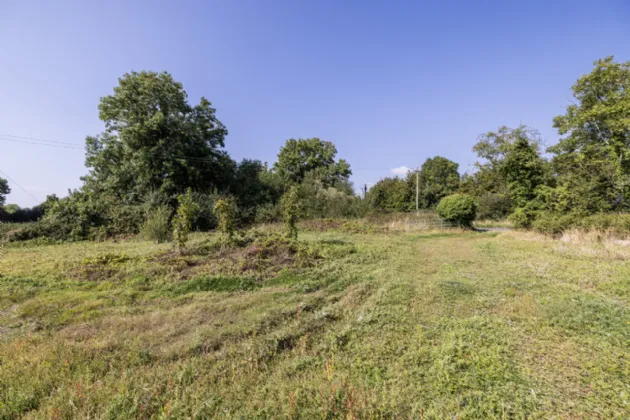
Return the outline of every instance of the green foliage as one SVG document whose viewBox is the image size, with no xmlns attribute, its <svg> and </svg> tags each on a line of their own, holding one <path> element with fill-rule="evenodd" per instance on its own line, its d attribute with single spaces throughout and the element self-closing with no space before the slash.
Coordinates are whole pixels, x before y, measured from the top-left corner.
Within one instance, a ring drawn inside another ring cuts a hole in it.
<svg viewBox="0 0 630 420">
<path fill-rule="evenodd" d="M 348 181 L 337 181 L 331 186 L 326 187 L 317 173 L 317 171 L 312 171 L 306 174 L 305 178 L 298 188 L 298 192 L 303 205 L 303 212 L 305 216 L 312 218 L 321 218 L 358 217 L 364 214 L 365 206 L 361 199 L 355 195 L 352 184 Z"/>
<path fill-rule="evenodd" d="M 10 215 L 15 213 L 22 209 L 16 204 L 5 204 L 4 207 L 5 212 L 9 214 Z"/>
<path fill-rule="evenodd" d="M 237 207 L 235 199 L 231 196 L 227 196 L 216 201 L 214 208 L 214 213 L 218 220 L 218 228 L 222 235 L 229 241 L 233 239 L 237 213 Z"/>
<path fill-rule="evenodd" d="M 501 207 L 509 207 L 510 212 L 514 206 L 524 206 L 527 200 L 533 199 L 536 187 L 544 183 L 548 175 L 549 169 L 540 152 L 541 141 L 538 132 L 525 126 L 520 126 L 515 129 L 503 126 L 496 131 L 483 134 L 472 149 L 482 161 L 476 163 L 477 170 L 472 174 L 466 174 L 462 179 L 459 191 L 477 197 L 481 197 L 487 194 L 492 194 L 510 198 L 510 204 L 503 202 Z"/>
<path fill-rule="evenodd" d="M 547 212 L 540 212 L 532 223 L 531 225 L 533 229 L 539 232 L 551 235 L 557 235 L 570 228 L 575 226 L 577 218 L 574 214 L 563 214 Z"/>
<path fill-rule="evenodd" d="M 43 217 L 45 210 L 44 205 L 42 204 L 28 208 L 21 208 L 15 204 L 8 204 L 4 206 L 4 209 L 0 206 L 0 222 L 19 223 L 23 223 L 37 221 Z"/>
<path fill-rule="evenodd" d="M 100 117 L 105 124 L 105 132 L 100 135 L 86 138 L 86 165 L 91 171 L 85 178 L 85 190 L 99 194 L 105 193 L 116 197 L 124 203 L 138 203 L 153 190 L 168 195 L 173 195 L 187 188 L 203 191 L 227 186 L 235 164 L 222 149 L 227 130 L 215 115 L 215 111 L 208 100 L 202 97 L 198 105 L 191 106 L 182 85 L 174 80 L 170 74 L 143 71 L 127 73 L 121 78 L 112 95 L 102 98 L 99 105 Z"/>
<path fill-rule="evenodd" d="M 518 207 L 514 211 L 509 217 L 510 222 L 517 228 L 525 229 L 531 227 L 532 222 L 534 218 L 534 214 L 525 208 Z"/>
<path fill-rule="evenodd" d="M 418 174 L 419 182 L 419 208 L 432 208 L 436 206 L 443 197 L 455 193 L 458 189 L 460 181 L 460 177 L 458 171 L 458 164 L 446 158 L 439 156 L 428 158 L 423 164 Z M 408 195 L 412 201 L 415 200 L 416 190 L 416 171 L 407 173 L 407 182 L 409 190 Z M 413 205 L 415 209 L 415 201 Z"/>
<path fill-rule="evenodd" d="M 303 207 L 301 200 L 300 200 L 297 187 L 293 186 L 288 189 L 288 190 L 281 198 L 281 205 L 283 210 L 284 232 L 287 237 L 293 240 L 297 240 L 298 234 L 297 224 L 298 218 L 302 215 Z"/>
<path fill-rule="evenodd" d="M 585 217 L 579 218 L 579 223 L 581 227 L 588 229 L 594 229 L 612 231 L 621 234 L 625 234 L 630 233 L 630 213 L 610 213 L 606 214 L 602 213 L 598 213 Z"/>
<path fill-rule="evenodd" d="M 282 207 L 280 203 L 272 204 L 273 203 L 268 203 L 257 207 L 255 219 L 255 223 L 270 223 L 277 222 L 281 221 L 283 216 Z"/>
<path fill-rule="evenodd" d="M 323 141 L 318 138 L 311 138 L 309 139 L 289 139 L 281 149 L 278 155 L 278 159 L 274 167 L 275 171 L 286 181 L 297 183 L 301 183 L 308 172 L 317 171 L 318 176 L 321 181 L 326 187 L 331 186 L 338 181 L 346 179 L 352 174 L 349 164 L 344 160 L 335 161 L 337 150 L 333 143 L 328 141 Z"/>
<path fill-rule="evenodd" d="M 544 211 L 537 214 L 536 220 L 532 223 L 532 228 L 539 232 L 551 235 L 556 235 L 560 234 L 568 229 L 576 228 L 588 231 L 593 230 L 612 233 L 624 236 L 630 234 L 630 214 L 626 213 L 599 213 L 587 216 L 574 213 L 567 214 Z"/>
<path fill-rule="evenodd" d="M 592 72 L 579 78 L 572 88 L 575 101 L 567 107 L 566 114 L 554 118 L 554 125 L 564 137 L 555 145 L 548 150 L 554 154 L 552 162 L 555 171 L 558 175 L 559 184 L 565 186 L 575 194 L 580 210 L 590 213 L 626 210 L 630 208 L 630 145 L 628 139 L 630 128 L 630 62 L 622 63 L 614 62 L 612 56 L 595 62 L 595 67 Z"/>
<path fill-rule="evenodd" d="M 161 205 L 156 208 L 151 210 L 141 228 L 140 233 L 145 239 L 154 241 L 156 243 L 162 243 L 170 240 L 171 233 L 169 223 L 170 218 L 173 210 L 167 205 Z"/>
<path fill-rule="evenodd" d="M 543 161 L 537 149 L 537 144 L 520 133 L 514 142 L 501 165 L 500 170 L 507 183 L 508 190 L 512 201 L 517 207 L 523 207 L 535 197 L 535 189 L 544 182 Z"/>
<path fill-rule="evenodd" d="M 453 194 L 442 199 L 439 203 L 436 210 L 439 216 L 446 221 L 458 224 L 460 226 L 468 227 L 472 225 L 472 221 L 475 219 L 477 205 L 473 197 L 465 194 Z"/>
<path fill-rule="evenodd" d="M 477 211 L 477 220 L 501 220 L 506 218 L 512 211 L 512 202 L 506 194 L 494 193 L 484 193 L 477 197 L 477 202 L 478 206 Z"/>
<path fill-rule="evenodd" d="M 216 201 L 221 195 L 215 192 L 211 193 L 193 192 L 193 199 L 199 208 L 197 215 L 194 220 L 192 226 L 193 230 L 207 231 L 216 228 L 218 221 L 214 213 L 214 206 Z"/>
<path fill-rule="evenodd" d="M 179 249 L 184 249 L 188 240 L 188 235 L 192 227 L 193 222 L 199 211 L 199 207 L 193 198 L 192 190 L 189 188 L 185 194 L 181 194 L 177 197 L 178 203 L 178 207 L 175 215 L 172 221 L 173 233 L 173 237 Z"/>
<path fill-rule="evenodd" d="M 6 194 L 7 196 L 9 194 L 11 190 L 6 179 L 2 178 L 0 178 L 0 207 L 4 206 L 6 198 Z"/>
<path fill-rule="evenodd" d="M 244 223 L 250 223 L 254 221 L 256 217 L 258 207 L 277 203 L 282 193 L 284 182 L 280 176 L 267 168 L 267 165 L 257 160 L 244 159 L 237 166 L 230 187 L 230 192 L 236 199 L 239 211 L 239 219 Z"/>
<path fill-rule="evenodd" d="M 401 179 L 396 177 L 394 178 L 383 178 L 370 188 L 367 198 L 369 203 L 370 208 L 378 211 L 389 212 L 397 212 L 408 211 L 411 207 L 411 198 L 409 194 L 409 189 L 407 183 Z"/>
</svg>

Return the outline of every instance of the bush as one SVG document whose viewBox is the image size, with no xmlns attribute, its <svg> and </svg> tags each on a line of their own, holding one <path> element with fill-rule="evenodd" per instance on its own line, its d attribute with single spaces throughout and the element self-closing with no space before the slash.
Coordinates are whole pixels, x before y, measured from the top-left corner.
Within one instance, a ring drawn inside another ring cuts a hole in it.
<svg viewBox="0 0 630 420">
<path fill-rule="evenodd" d="M 592 229 L 608 230 L 620 233 L 626 233 L 630 232 L 630 214 L 626 213 L 608 213 L 610 214 L 598 213 L 600 214 L 595 214 L 582 218 L 579 223 L 580 227 Z"/>
<path fill-rule="evenodd" d="M 282 218 L 282 209 L 279 203 L 276 204 L 268 203 L 258 207 L 256 210 L 255 223 L 268 223 L 279 222 Z"/>
<path fill-rule="evenodd" d="M 230 196 L 223 198 L 216 201 L 213 211 L 215 215 L 219 220 L 218 227 L 223 237 L 231 241 L 234 234 L 235 224 L 238 209 L 234 198 Z"/>
<path fill-rule="evenodd" d="M 532 222 L 534 219 L 534 215 L 526 209 L 518 207 L 510 216 L 509 219 L 513 224 L 516 228 L 521 228 L 526 229 L 531 227 Z"/>
<path fill-rule="evenodd" d="M 476 215 L 477 204 L 473 198 L 466 194 L 453 194 L 442 199 L 439 203 L 436 210 L 439 217 L 449 222 L 465 227 L 470 227 Z"/>
<path fill-rule="evenodd" d="M 171 235 L 169 224 L 172 211 L 170 207 L 166 205 L 162 205 L 149 212 L 148 216 L 141 229 L 141 236 L 147 240 L 151 240 L 157 243 L 169 242 Z"/>
<path fill-rule="evenodd" d="M 563 215 L 549 212 L 542 212 L 537 215 L 537 219 L 533 221 L 532 226 L 538 232 L 551 235 L 558 235 L 570 228 L 575 226 L 578 221 L 577 217 L 572 214 L 567 214 Z"/>
<path fill-rule="evenodd" d="M 281 203 L 283 211 L 284 229 L 285 235 L 293 240 L 297 240 L 298 232 L 296 224 L 298 219 L 302 212 L 302 204 L 298 195 L 298 191 L 296 187 L 291 187 L 281 198 Z"/>
<path fill-rule="evenodd" d="M 175 216 L 172 223 L 173 227 L 173 236 L 180 250 L 184 248 L 188 240 L 188 234 L 192 227 L 194 220 L 199 212 L 199 205 L 194 201 L 192 191 L 190 187 L 185 194 L 181 194 L 177 198 L 179 205 Z"/>
<path fill-rule="evenodd" d="M 507 217 L 512 210 L 512 203 L 510 199 L 506 194 L 491 193 L 487 193 L 477 197 L 478 208 L 477 206 L 477 220 L 501 220 Z"/>
<path fill-rule="evenodd" d="M 193 199 L 199 208 L 199 211 L 192 225 L 193 230 L 207 231 L 216 228 L 218 221 L 214 214 L 214 208 L 218 195 L 214 193 L 208 194 L 195 192 L 197 193 L 193 193 Z"/>
<path fill-rule="evenodd" d="M 145 207 L 138 205 L 122 205 L 111 203 L 107 206 L 107 210 L 105 224 L 101 230 L 107 236 L 125 234 L 135 234 L 139 232 L 145 220 L 146 214 Z"/>
</svg>

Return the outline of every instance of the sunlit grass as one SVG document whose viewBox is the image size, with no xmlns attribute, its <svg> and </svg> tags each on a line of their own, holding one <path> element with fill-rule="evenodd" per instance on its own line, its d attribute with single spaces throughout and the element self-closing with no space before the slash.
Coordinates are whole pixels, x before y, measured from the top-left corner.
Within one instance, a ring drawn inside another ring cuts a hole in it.
<svg viewBox="0 0 630 420">
<path fill-rule="evenodd" d="M 247 266 L 240 274 L 214 254 L 193 253 L 171 256 L 170 246 L 138 241 L 68 244 L 30 247 L 6 246 L 0 265 L 0 418 L 147 418 L 204 418 L 218 416 L 246 418 L 368 418 L 372 417 L 449 418 L 627 418 L 630 414 L 630 308 L 630 262 L 626 254 L 585 254 L 584 247 L 601 245 L 547 239 L 515 233 L 482 233 L 461 231 L 368 233 L 302 232 L 300 240 L 323 256 L 308 264 L 288 263 L 280 271 Z M 195 234 L 190 247 L 205 243 L 209 235 Z M 233 265 L 247 257 L 232 253 Z"/>
</svg>

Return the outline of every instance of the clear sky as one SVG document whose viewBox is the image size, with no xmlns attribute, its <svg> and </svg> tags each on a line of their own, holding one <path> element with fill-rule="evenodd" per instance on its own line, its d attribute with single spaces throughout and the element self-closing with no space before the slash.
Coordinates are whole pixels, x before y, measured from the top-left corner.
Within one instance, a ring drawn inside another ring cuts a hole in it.
<svg viewBox="0 0 630 420">
<path fill-rule="evenodd" d="M 226 147 L 234 159 L 255 158 L 272 163 L 286 138 L 315 137 L 335 142 L 340 156 L 351 163 L 357 187 L 392 174 L 393 168 L 419 166 L 428 156 L 441 155 L 460 163 L 462 173 L 476 160 L 471 148 L 478 135 L 504 125 L 526 124 L 538 129 L 549 145 L 558 140 L 551 121 L 571 100 L 570 87 L 580 75 L 591 70 L 593 60 L 610 55 L 621 61 L 630 60 L 630 0 L 578 1 L 325 1 L 275 0 L 169 1 L 44 1 L 0 0 L 0 169 L 39 200 L 51 193 L 63 194 L 81 185 L 79 177 L 86 173 L 83 151 L 6 141 L 7 134 L 83 145 L 85 136 L 97 134 L 104 129 L 97 112 L 98 98 L 111 93 L 118 77 L 131 70 L 168 71 L 183 84 L 193 103 L 204 95 L 213 102 L 220 120 L 229 128 Z M 13 184 L 7 202 L 29 207 L 37 202 Z"/>
</svg>

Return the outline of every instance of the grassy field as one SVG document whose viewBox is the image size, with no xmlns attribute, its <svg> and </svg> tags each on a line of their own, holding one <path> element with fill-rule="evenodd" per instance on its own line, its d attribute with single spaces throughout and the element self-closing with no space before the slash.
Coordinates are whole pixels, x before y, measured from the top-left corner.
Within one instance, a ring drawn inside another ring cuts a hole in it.
<svg viewBox="0 0 630 420">
<path fill-rule="evenodd" d="M 3 248 L 0 268 L 0 418 L 207 418 L 216 416 L 262 418 L 630 418 L 630 252 L 627 247 L 555 240 L 511 232 L 448 232 L 346 233 L 330 231 L 300 234 L 300 249 L 267 251 L 274 243 L 252 245 L 241 250 L 218 250 L 209 245 L 210 234 L 196 234 L 189 252 L 180 256 L 168 246 L 136 241 L 33 246 L 14 244 Z"/>
</svg>

